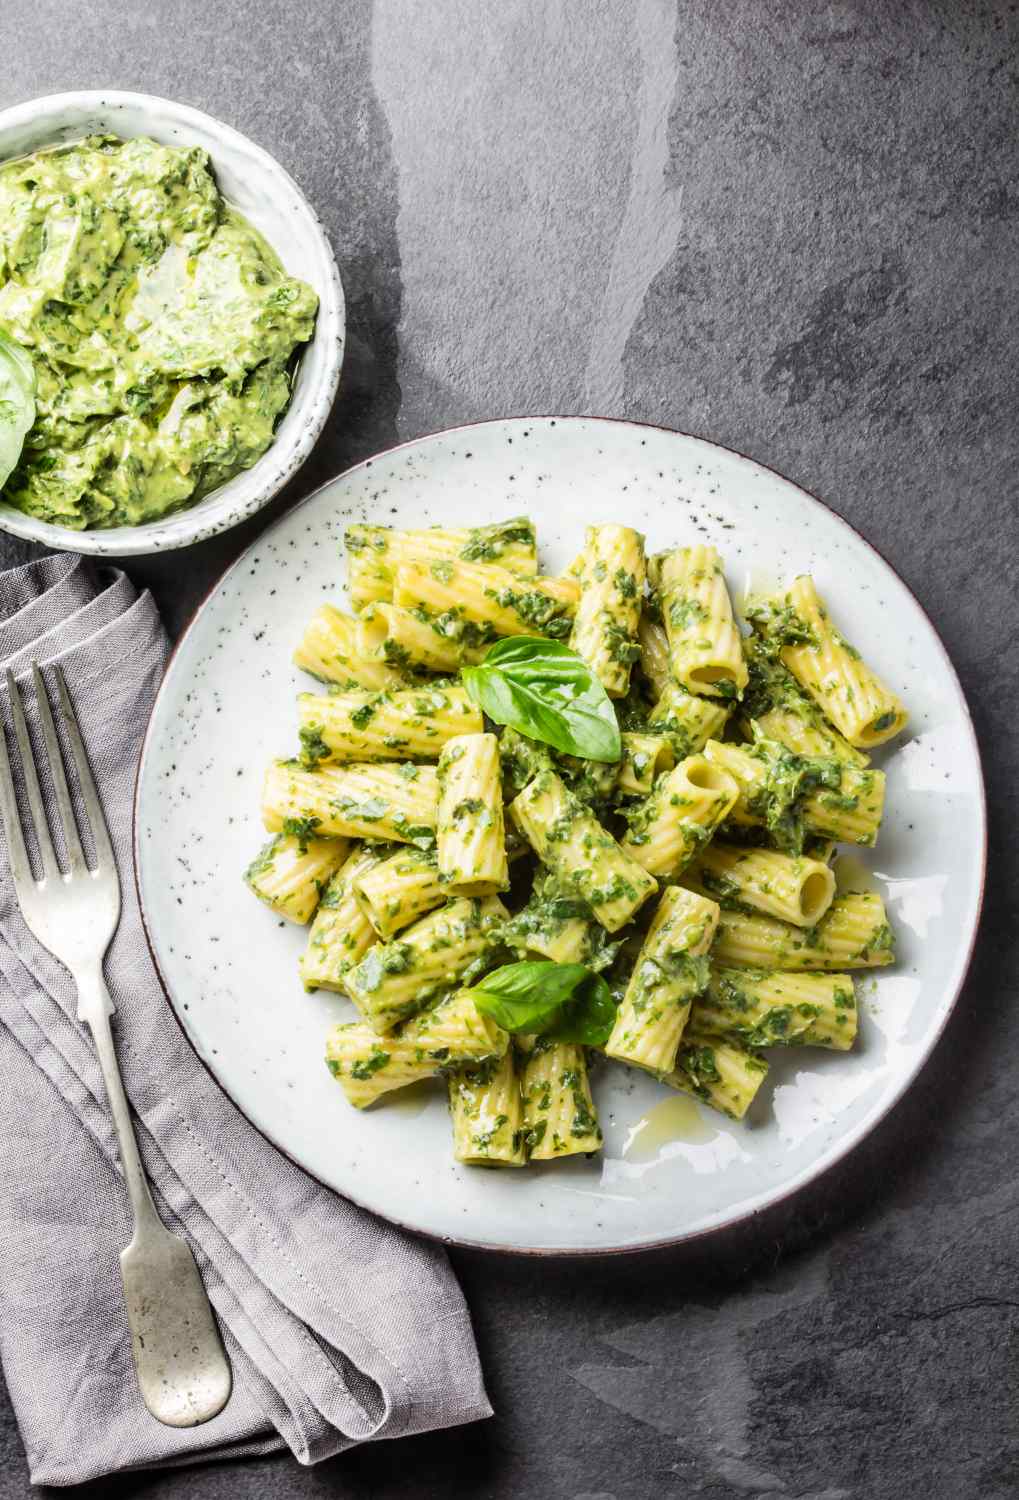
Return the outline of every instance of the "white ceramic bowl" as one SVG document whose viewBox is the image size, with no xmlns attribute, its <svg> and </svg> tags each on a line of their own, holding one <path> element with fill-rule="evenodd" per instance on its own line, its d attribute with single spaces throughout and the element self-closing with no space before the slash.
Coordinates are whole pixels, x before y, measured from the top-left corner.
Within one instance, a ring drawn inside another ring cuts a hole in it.
<svg viewBox="0 0 1019 1500">
<path fill-rule="evenodd" d="M 209 152 L 221 192 L 264 236 L 280 257 L 288 273 L 309 283 L 319 295 L 319 306 L 314 337 L 300 356 L 291 400 L 269 449 L 255 464 L 189 508 L 141 525 L 77 531 L 38 520 L 6 505 L 0 505 L 0 529 L 53 548 L 103 556 L 135 555 L 177 548 L 209 538 L 255 513 L 275 496 L 308 457 L 328 417 L 337 389 L 344 351 L 345 305 L 339 274 L 327 235 L 313 208 L 292 178 L 268 153 L 234 129 L 193 108 L 153 96 L 121 91 L 93 91 L 53 95 L 0 111 L 0 162 L 91 133 L 106 132 L 125 138 L 144 135 L 169 146 L 200 146 Z"/>
</svg>

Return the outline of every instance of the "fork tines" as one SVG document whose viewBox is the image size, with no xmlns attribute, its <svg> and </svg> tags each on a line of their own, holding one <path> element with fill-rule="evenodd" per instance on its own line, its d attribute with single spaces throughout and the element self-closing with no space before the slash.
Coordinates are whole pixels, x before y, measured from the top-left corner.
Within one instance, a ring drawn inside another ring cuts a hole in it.
<svg viewBox="0 0 1019 1500">
<path fill-rule="evenodd" d="M 51 878 L 65 879 L 90 873 L 81 842 L 63 758 L 46 686 L 37 662 L 31 663 L 40 724 L 68 867 L 66 876 L 60 870 L 46 813 L 38 769 L 18 686 L 9 668 L 5 674 L 28 805 L 28 818 L 19 807 L 12 765 L 5 734 L 0 730 L 0 806 L 15 885 L 34 880 L 24 834 L 32 831 L 39 851 L 43 884 Z M 113 867 L 113 855 L 107 825 L 62 670 L 58 665 L 53 668 L 58 694 L 58 712 L 96 854 L 96 870 Z"/>
</svg>

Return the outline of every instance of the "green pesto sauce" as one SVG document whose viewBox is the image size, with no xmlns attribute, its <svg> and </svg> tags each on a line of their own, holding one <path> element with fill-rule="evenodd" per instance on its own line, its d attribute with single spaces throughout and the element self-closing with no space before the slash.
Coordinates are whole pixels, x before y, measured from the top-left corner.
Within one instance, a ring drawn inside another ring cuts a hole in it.
<svg viewBox="0 0 1019 1500">
<path fill-rule="evenodd" d="M 37 414 L 17 467 L 3 490 L 3 498 L 25 512 L 74 529 L 141 523 L 190 504 L 254 463 L 271 444 L 278 419 L 290 400 L 293 351 L 312 336 L 318 298 L 309 286 L 287 277 L 273 249 L 220 195 L 205 151 L 161 146 L 150 140 L 94 136 L 0 166 L 0 331 L 29 353 L 37 379 Z"/>
</svg>

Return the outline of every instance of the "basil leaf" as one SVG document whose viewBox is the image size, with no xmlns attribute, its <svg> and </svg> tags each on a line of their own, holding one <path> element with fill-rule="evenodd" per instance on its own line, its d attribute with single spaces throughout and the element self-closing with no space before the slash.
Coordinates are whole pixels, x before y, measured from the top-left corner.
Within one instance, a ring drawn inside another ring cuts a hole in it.
<svg viewBox="0 0 1019 1500">
<path fill-rule="evenodd" d="M 558 1017 L 542 1033 L 557 1041 L 570 1042 L 593 1047 L 601 1046 L 607 1041 L 615 1023 L 617 1010 L 609 985 L 600 974 L 589 973 L 562 1007 Z"/>
<path fill-rule="evenodd" d="M 605 980 L 582 964 L 558 964 L 549 960 L 520 962 L 502 967 L 485 976 L 471 992 L 476 1007 L 508 1032 L 546 1035 L 555 1040 L 597 1046 L 606 1041 L 615 1021 L 616 1006 Z"/>
<path fill-rule="evenodd" d="M 513 1032 L 540 1032 L 591 971 L 581 964 L 558 964 L 550 960 L 520 962 L 501 967 L 484 976 L 472 992 L 476 1007 L 506 1030 Z"/>
<path fill-rule="evenodd" d="M 35 420 L 35 379 L 33 366 L 27 353 L 0 334 L 0 490 L 4 485 L 20 459 L 24 441 Z"/>
<path fill-rule="evenodd" d="M 599 680 L 580 656 L 559 642 L 541 637 L 509 637 L 494 644 L 479 665 L 462 669 L 462 678 L 471 698 L 494 722 L 513 727 L 524 735 L 580 758 L 605 762 L 619 761 L 622 751 L 616 712 Z"/>
</svg>

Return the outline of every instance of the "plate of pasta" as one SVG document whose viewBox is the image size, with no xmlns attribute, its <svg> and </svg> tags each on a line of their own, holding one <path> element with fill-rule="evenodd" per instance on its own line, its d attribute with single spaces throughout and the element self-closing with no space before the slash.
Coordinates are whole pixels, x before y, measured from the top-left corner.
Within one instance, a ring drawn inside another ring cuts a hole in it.
<svg viewBox="0 0 1019 1500">
<path fill-rule="evenodd" d="M 454 1242 L 546 1253 L 605 1252 L 679 1241 L 750 1215 L 813 1179 L 867 1133 L 909 1085 L 933 1046 L 961 989 L 978 925 L 985 856 L 984 792 L 972 725 L 955 673 L 925 612 L 883 559 L 831 510 L 770 470 L 700 439 L 637 424 L 583 418 L 528 418 L 478 424 L 398 447 L 336 478 L 274 524 L 220 581 L 176 649 L 152 714 L 139 771 L 135 828 L 139 895 L 151 947 L 177 1017 L 206 1066 L 257 1128 L 322 1182 L 399 1224 Z"/>
</svg>

